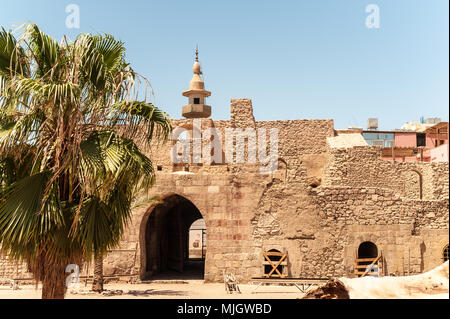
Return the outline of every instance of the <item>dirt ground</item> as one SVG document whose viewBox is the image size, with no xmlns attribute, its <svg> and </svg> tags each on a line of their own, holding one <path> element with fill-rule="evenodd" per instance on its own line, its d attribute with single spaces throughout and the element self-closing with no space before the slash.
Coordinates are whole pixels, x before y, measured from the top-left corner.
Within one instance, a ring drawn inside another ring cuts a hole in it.
<svg viewBox="0 0 450 319">
<path fill-rule="evenodd" d="M 66 299 L 94 299 L 98 298 L 117 299 L 115 298 L 124 299 L 149 298 L 158 299 L 234 299 L 238 298 L 247 299 L 292 299 L 301 298 L 304 294 L 299 291 L 295 286 L 259 286 L 255 293 L 251 291 L 257 286 L 239 284 L 242 294 L 226 294 L 224 284 L 216 283 L 204 283 L 198 280 L 189 280 L 187 284 L 158 283 L 134 284 L 127 284 L 113 283 L 105 285 L 105 290 L 122 290 L 124 294 L 120 295 L 107 296 L 92 293 L 84 294 L 83 291 L 88 291 L 90 287 L 89 283 L 86 288 L 82 282 L 80 288 L 81 294 L 75 294 L 69 291 L 66 295 Z M 5 286 L 0 286 L 0 299 L 40 299 L 41 295 L 41 289 L 36 290 L 34 286 L 20 286 L 19 290 L 14 290 Z"/>
<path fill-rule="evenodd" d="M 226 294 L 225 285 L 220 283 L 205 283 L 201 280 L 187 280 L 185 281 L 161 281 L 137 284 L 116 283 L 106 284 L 104 288 L 109 292 L 121 291 L 121 293 L 108 295 L 90 292 L 90 285 L 81 282 L 78 290 L 70 289 L 66 295 L 66 299 L 89 299 L 108 298 L 130 299 L 141 298 L 164 299 L 282 299 L 293 299 L 302 298 L 305 294 L 301 292 L 294 286 L 277 286 L 273 285 L 259 286 L 255 291 L 256 285 L 240 284 L 241 294 Z M 392 298 L 399 299 L 413 298 L 422 299 L 449 299 L 449 261 L 425 273 L 413 276 L 397 277 L 386 277 L 376 278 L 372 277 L 356 278 L 339 278 L 340 282 L 344 285 L 350 299 L 388 299 Z M 0 286 L 0 299 L 41 299 L 41 289 L 34 286 L 20 286 L 18 290 L 13 290 L 7 286 Z"/>
</svg>

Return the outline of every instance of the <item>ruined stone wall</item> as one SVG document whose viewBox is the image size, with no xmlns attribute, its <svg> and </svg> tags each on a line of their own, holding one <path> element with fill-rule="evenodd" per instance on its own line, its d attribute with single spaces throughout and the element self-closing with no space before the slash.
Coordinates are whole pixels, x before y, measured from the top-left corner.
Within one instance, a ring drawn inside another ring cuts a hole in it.
<svg viewBox="0 0 450 319">
<path fill-rule="evenodd" d="M 334 135 L 333 120 L 290 120 L 288 121 L 264 121 L 256 123 L 258 128 L 265 128 L 269 130 L 272 128 L 278 128 L 279 152 L 279 158 L 286 163 L 287 176 L 290 182 L 300 182 L 304 184 L 312 182 L 321 183 L 322 175 L 322 171 L 327 161 L 328 157 L 326 145 L 326 138 Z"/>
<path fill-rule="evenodd" d="M 27 270 L 27 265 L 24 263 L 17 262 L 10 260 L 9 256 L 3 253 L 1 249 L 1 244 L 0 246 L 0 278 L 7 279 L 11 279 L 22 278 L 31 279 L 32 275 Z"/>
<path fill-rule="evenodd" d="M 449 198 L 449 162 L 436 162 L 434 163 L 430 163 L 427 170 L 424 174 L 424 181 L 431 181 L 429 184 L 425 183 L 425 187 L 430 187 L 424 191 L 433 194 L 429 197 L 437 199 L 440 198 Z"/>
<path fill-rule="evenodd" d="M 306 195 L 300 187 L 278 181 L 267 184 L 258 202 L 254 216 L 251 220 L 254 238 L 251 259 L 256 261 L 251 273 L 262 275 L 262 268 L 255 266 L 262 261 L 262 252 L 272 249 L 288 252 L 288 276 L 293 277 L 329 277 L 352 276 L 357 247 L 364 241 L 373 241 L 383 254 L 385 262 L 385 274 L 411 274 L 426 271 L 440 264 L 442 260 L 441 249 L 448 241 L 448 200 L 430 201 L 403 199 L 390 190 L 374 188 L 332 187 L 309 188 Z"/>
<path fill-rule="evenodd" d="M 235 273 L 241 280 L 247 280 L 253 276 L 262 276 L 262 252 L 270 247 L 289 247 L 290 239 L 279 240 L 285 233 L 277 234 L 271 231 L 272 239 L 266 243 L 264 232 L 254 227 L 255 223 L 262 225 L 265 221 L 258 222 L 256 217 L 262 204 L 261 199 L 267 190 L 267 185 L 282 183 L 289 193 L 281 195 L 284 200 L 294 199 L 290 207 L 300 206 L 303 199 L 298 199 L 294 195 L 304 193 L 308 176 L 321 175 L 321 169 L 325 162 L 322 156 L 326 151 L 325 144 L 326 138 L 334 134 L 332 120 L 298 120 L 294 121 L 282 121 L 256 122 L 257 128 L 279 128 L 279 150 L 280 156 L 279 169 L 272 174 L 259 174 L 259 164 L 190 165 L 189 172 L 181 175 L 172 174 L 169 161 L 168 168 L 157 173 L 157 183 L 150 191 L 151 195 L 178 194 L 192 201 L 201 212 L 206 223 L 208 252 L 206 258 L 206 268 L 205 281 L 222 281 L 223 271 Z M 144 272 L 142 266 L 144 256 L 142 250 L 143 243 L 138 230 L 149 211 L 149 207 L 134 211 L 133 219 L 125 236 L 123 248 L 132 247 L 136 241 L 136 237 L 140 236 L 139 263 L 135 271 L 142 276 Z M 160 155 L 168 151 L 167 145 L 157 151 L 153 160 L 156 165 L 168 162 Z M 209 124 L 222 132 L 232 123 L 228 121 L 214 121 Z M 106 274 L 123 273 L 121 267 L 111 268 L 107 265 Z M 187 128 L 192 127 L 192 120 L 177 121 L 174 125 L 183 125 Z M 294 224 L 287 218 L 283 222 L 290 227 Z M 207 120 L 202 120 L 202 128 L 206 127 Z M 322 159 L 318 164 L 313 155 Z M 295 238 L 297 229 L 290 231 Z M 290 248 L 292 256 L 295 256 L 295 250 Z M 316 142 L 310 141 L 313 134 Z"/>
<path fill-rule="evenodd" d="M 231 99 L 231 108 L 230 117 L 231 127 L 248 128 L 255 127 L 255 119 L 253 113 L 252 101 L 249 99 Z"/>
<path fill-rule="evenodd" d="M 429 270 L 442 262 L 441 250 L 435 248 L 435 243 L 448 244 L 448 199 L 427 201 L 402 199 L 391 190 L 373 188 L 327 187 L 322 187 L 310 190 L 311 194 L 316 194 L 315 201 L 319 206 L 321 221 L 321 227 L 329 230 L 330 234 L 335 233 L 335 245 L 329 250 L 341 257 L 341 264 L 344 268 L 343 274 L 351 272 L 358 246 L 365 241 L 372 241 L 382 251 L 386 261 L 386 274 L 394 274 L 417 273 Z M 337 262 L 338 257 L 334 257 Z"/>
<path fill-rule="evenodd" d="M 381 148 L 375 147 L 355 147 L 347 149 L 333 149 L 329 148 L 329 161 L 324 171 L 325 186 L 348 186 L 361 187 L 363 186 L 385 188 L 393 190 L 399 195 L 405 197 L 413 199 L 419 199 L 420 188 L 422 188 L 422 199 L 433 199 L 448 198 L 448 183 L 449 169 L 448 162 L 438 163 L 402 163 L 382 160 L 381 155 Z M 422 181 L 419 183 L 419 176 Z"/>
</svg>

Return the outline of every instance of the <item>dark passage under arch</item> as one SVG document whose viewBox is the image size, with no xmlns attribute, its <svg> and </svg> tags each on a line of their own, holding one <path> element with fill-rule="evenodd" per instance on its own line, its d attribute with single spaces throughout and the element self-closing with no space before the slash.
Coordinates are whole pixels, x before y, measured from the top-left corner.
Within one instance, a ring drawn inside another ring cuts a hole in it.
<svg viewBox="0 0 450 319">
<path fill-rule="evenodd" d="M 194 204 L 182 196 L 177 195 L 173 195 L 164 199 L 162 203 L 154 207 L 148 218 L 145 230 L 145 247 L 146 251 L 145 266 L 145 275 L 146 279 L 182 278 L 185 279 L 203 279 L 204 275 L 204 259 L 193 260 L 189 258 L 189 230 L 194 221 L 203 218 L 200 212 Z"/>
<path fill-rule="evenodd" d="M 358 258 L 374 258 L 378 256 L 378 251 L 377 246 L 373 243 L 368 241 L 366 242 L 361 243 L 358 249 Z"/>
</svg>

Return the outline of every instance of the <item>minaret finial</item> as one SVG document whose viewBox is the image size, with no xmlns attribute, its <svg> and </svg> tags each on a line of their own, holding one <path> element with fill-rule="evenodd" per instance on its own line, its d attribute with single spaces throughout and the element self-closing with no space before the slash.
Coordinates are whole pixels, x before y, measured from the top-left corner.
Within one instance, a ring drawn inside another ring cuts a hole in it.
<svg viewBox="0 0 450 319">
<path fill-rule="evenodd" d="M 196 46 L 195 56 L 196 55 L 195 61 L 198 62 L 199 61 L 198 58 L 198 43 Z"/>
</svg>

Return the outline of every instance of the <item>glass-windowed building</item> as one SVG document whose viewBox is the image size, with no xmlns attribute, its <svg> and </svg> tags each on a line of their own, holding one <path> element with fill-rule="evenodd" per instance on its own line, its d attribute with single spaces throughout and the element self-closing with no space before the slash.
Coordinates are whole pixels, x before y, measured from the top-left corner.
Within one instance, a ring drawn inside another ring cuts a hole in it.
<svg viewBox="0 0 450 319">
<path fill-rule="evenodd" d="M 369 146 L 378 146 L 387 148 L 395 146 L 394 145 L 395 137 L 393 132 L 381 132 L 377 131 L 379 132 L 363 132 L 363 136 Z"/>
</svg>

